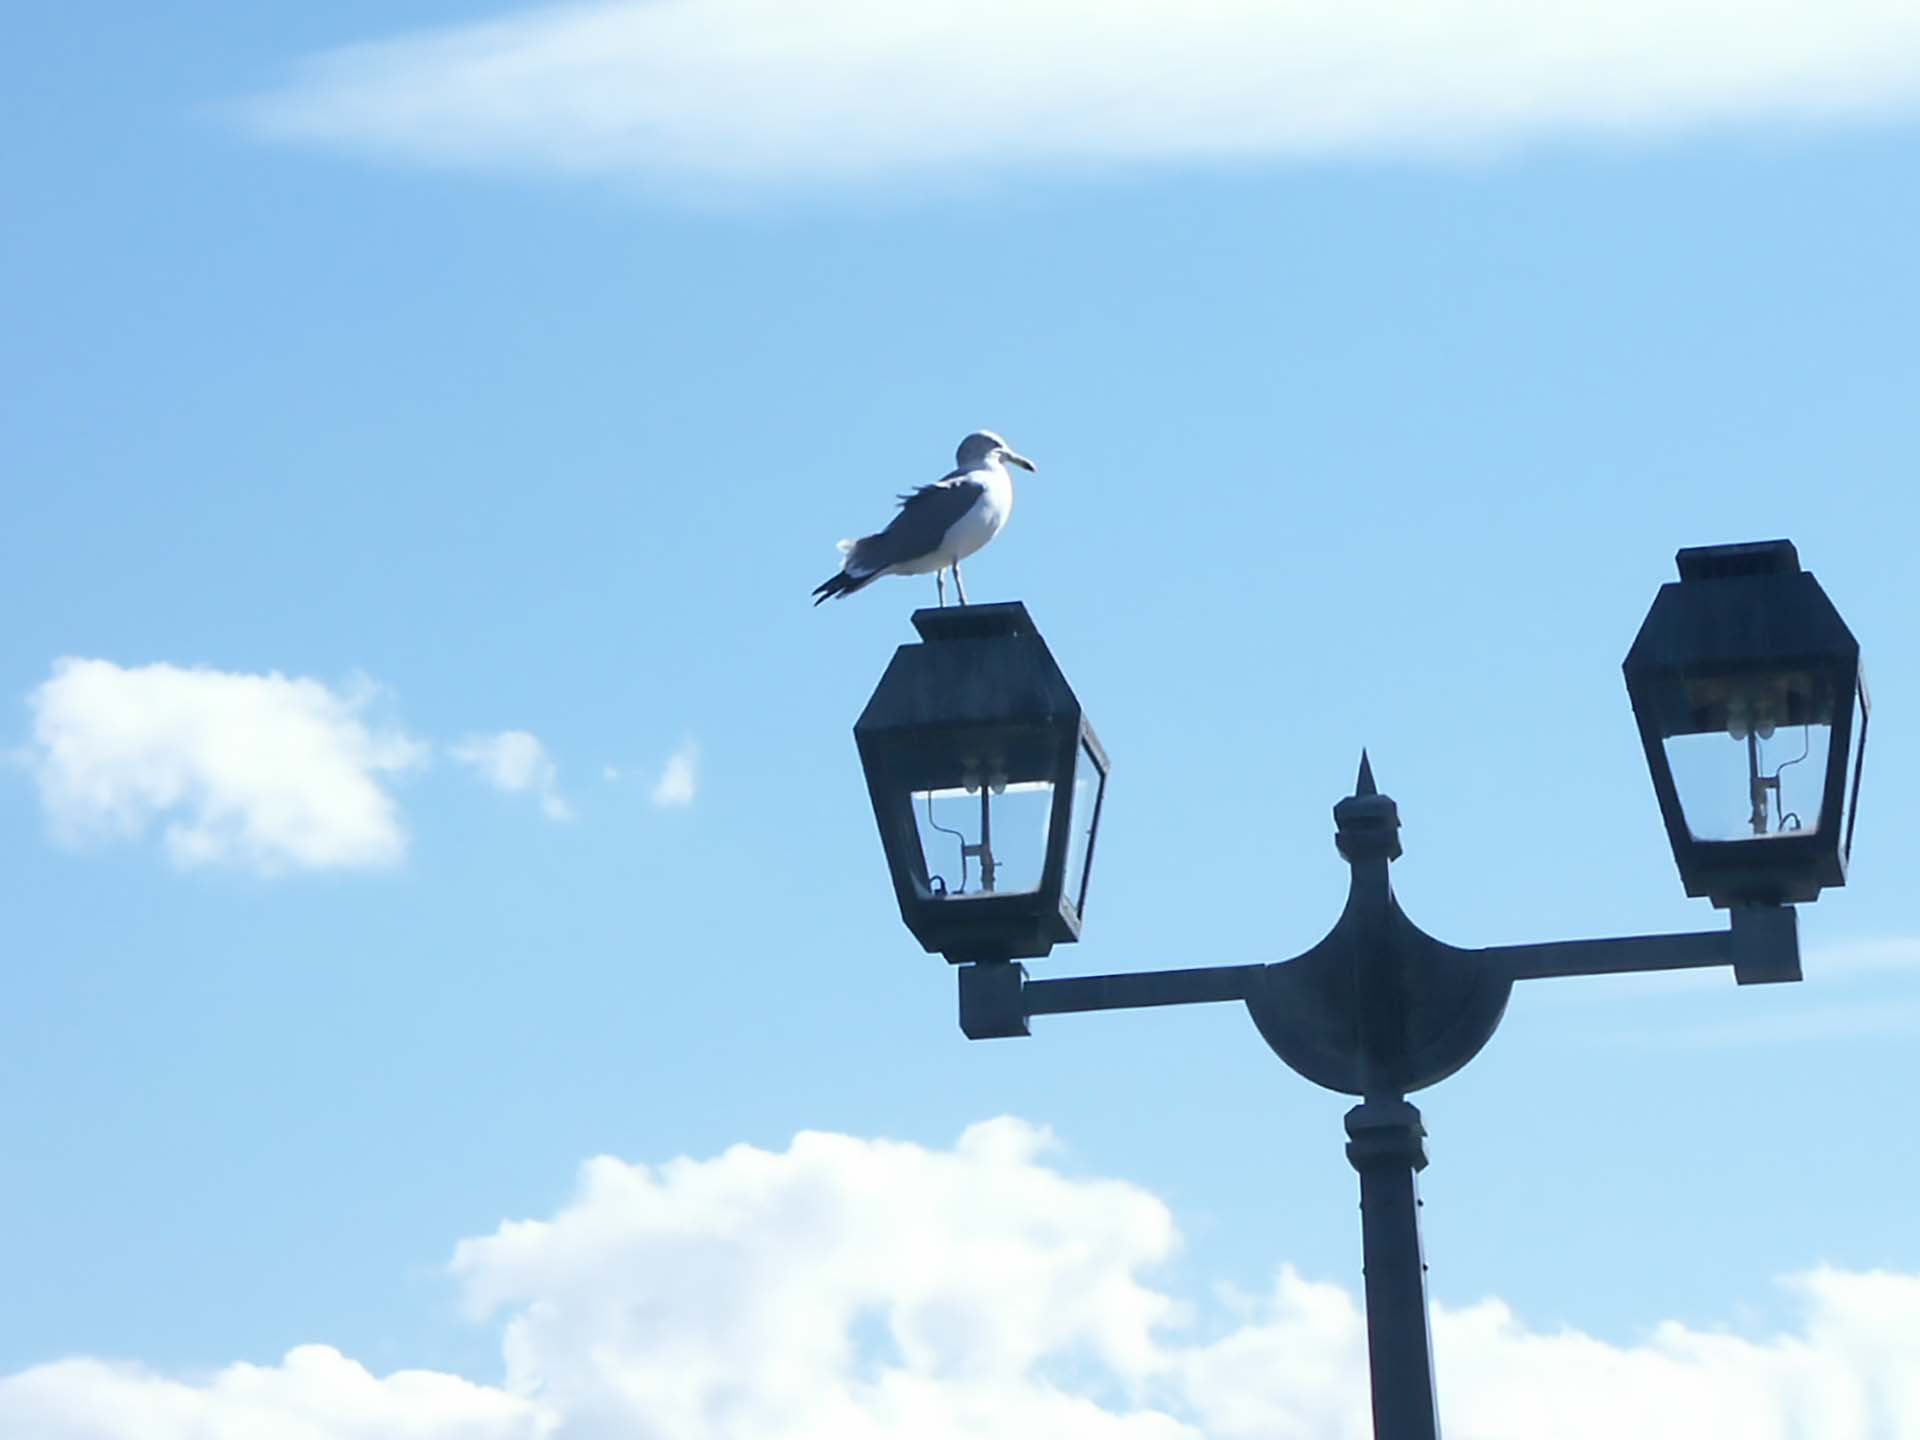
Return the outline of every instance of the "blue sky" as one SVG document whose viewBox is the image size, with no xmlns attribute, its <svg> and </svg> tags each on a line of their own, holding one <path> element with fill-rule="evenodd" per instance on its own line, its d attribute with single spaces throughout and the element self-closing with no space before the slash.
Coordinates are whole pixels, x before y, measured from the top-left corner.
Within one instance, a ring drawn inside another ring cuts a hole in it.
<svg viewBox="0 0 1920 1440">
<path fill-rule="evenodd" d="M 1553 27 L 1464 0 L 1413 21 L 1217 0 L 1183 21 L 1144 2 L 1092 38 L 1079 3 L 927 9 L 927 35 L 852 0 L 790 24 L 757 0 L 492 14 L 462 4 L 340 5 L 305 16 L 210 4 L 17 17 L 0 160 L 0 447 L 11 520 L 0 532 L 0 846 L 13 982 L 1 1013 L 0 1428 L 35 1437 L 296 1433 L 434 1435 L 931 1433 L 924 1413 L 1059 1434 L 1352 1433 L 1358 1234 L 1337 1098 L 1288 1073 L 1234 1007 L 1040 1021 L 1031 1040 L 968 1045 L 954 1027 L 952 977 L 898 927 L 849 729 L 930 581 L 890 580 L 816 611 L 806 595 L 902 487 L 940 475 L 965 431 L 989 425 L 1038 462 L 1006 532 L 967 568 L 970 595 L 1029 604 L 1115 763 L 1083 938 L 1037 974 L 1284 959 L 1320 937 L 1345 894 L 1329 817 L 1365 744 L 1406 825 L 1395 885 L 1417 923 L 1460 946 L 1711 926 L 1673 874 L 1618 665 L 1678 546 L 1790 535 L 1862 640 L 1876 708 L 1851 884 L 1802 914 L 1806 984 L 1737 990 L 1727 975 L 1529 983 L 1474 1066 L 1422 1097 L 1434 1162 L 1423 1183 L 1444 1403 L 1468 1435 L 1628 1424 L 1621 1393 L 1679 1395 L 1722 1434 L 1916 1435 L 1920 1164 L 1903 1118 L 1920 1008 L 1904 817 L 1920 799 L 1911 735 L 1916 334 L 1915 25 L 1861 4 L 1719 32 L 1709 6 L 1573 8 Z M 742 1333 L 781 1356 L 747 1420 L 666 1399 L 675 1373 L 738 1377 Z M 1323 1409 L 1244 1385 L 1229 1360 L 1265 1345 L 1325 1357 Z M 929 1296 L 972 1313 L 990 1341 L 921 1333 Z M 1788 1338 L 1830 1369 L 1783 1381 Z M 848 1361 L 794 1339 L 844 1324 Z"/>
</svg>

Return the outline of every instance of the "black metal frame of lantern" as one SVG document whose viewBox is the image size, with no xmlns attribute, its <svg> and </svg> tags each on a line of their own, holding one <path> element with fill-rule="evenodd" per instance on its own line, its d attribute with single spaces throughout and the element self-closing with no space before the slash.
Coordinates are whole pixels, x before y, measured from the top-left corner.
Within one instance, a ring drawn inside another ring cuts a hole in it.
<svg viewBox="0 0 1920 1440">
<path fill-rule="evenodd" d="M 1844 881 L 1863 725 L 1812 702 L 1781 717 L 1784 724 L 1830 719 L 1827 785 L 1819 824 L 1806 833 L 1703 842 L 1687 827 L 1665 748 L 1673 734 L 1699 734 L 1723 714 L 1682 700 L 1731 675 L 1755 693 L 1823 695 L 1810 677 L 1865 706 L 1857 644 L 1811 575 L 1801 572 L 1787 542 L 1682 550 L 1680 581 L 1661 590 L 1624 667 L 1669 837 L 1687 889 L 1730 911 L 1726 930 L 1461 949 L 1424 934 L 1406 917 L 1394 896 L 1388 868 L 1402 853 L 1396 804 L 1378 791 L 1364 753 L 1354 794 L 1334 806 L 1337 848 L 1351 869 L 1348 903 L 1330 934 L 1303 954 L 1282 962 L 1035 981 L 1020 962 L 1078 938 L 1107 767 L 1079 705 L 1021 605 L 918 611 L 912 619 L 926 643 L 900 647 L 855 730 L 903 917 L 924 946 L 958 965 L 960 1028 L 971 1039 L 1026 1036 L 1033 1015 L 1240 1000 L 1274 1052 L 1310 1081 L 1361 1099 L 1346 1115 L 1347 1156 L 1359 1175 L 1372 1402 L 1376 1440 L 1435 1440 L 1438 1427 L 1415 1177 L 1427 1163 L 1421 1114 L 1405 1097 L 1456 1072 L 1492 1038 L 1516 980 L 1729 965 L 1740 984 L 1800 980 L 1795 902 Z M 914 793 L 980 781 L 984 819 L 994 758 L 1021 756 L 1018 768 L 1055 786 L 1045 865 L 1037 887 L 1017 895 L 942 895 L 929 872 L 911 804 Z M 1082 741 L 1098 765 L 1078 896 L 1067 898 L 1065 856 L 1075 836 L 1059 829 Z M 1844 787 L 1845 827 L 1832 803 Z"/>
<path fill-rule="evenodd" d="M 924 643 L 900 646 L 854 730 L 903 919 L 926 950 L 960 961 L 1043 958 L 1055 944 L 1077 941 L 1108 766 L 1107 755 L 1023 605 L 1014 603 L 920 610 L 912 620 Z M 994 839 L 994 806 L 1010 787 L 1049 789 L 1041 863 L 1031 885 L 1004 885 Z M 954 878 L 933 869 L 922 840 L 919 810 L 924 806 L 930 829 L 961 837 Z M 934 795 L 968 796 L 965 821 L 977 817 L 975 841 L 932 817 Z M 969 861 L 979 883 L 968 885 Z"/>
</svg>

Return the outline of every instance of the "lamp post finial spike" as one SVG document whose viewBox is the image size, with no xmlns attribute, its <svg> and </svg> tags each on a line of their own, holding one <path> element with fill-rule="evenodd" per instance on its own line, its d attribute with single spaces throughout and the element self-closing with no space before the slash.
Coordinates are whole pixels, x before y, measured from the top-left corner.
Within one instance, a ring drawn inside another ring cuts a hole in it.
<svg viewBox="0 0 1920 1440">
<path fill-rule="evenodd" d="M 1355 796 L 1372 796 L 1378 794 L 1367 751 L 1363 747 L 1355 791 Z"/>
</svg>

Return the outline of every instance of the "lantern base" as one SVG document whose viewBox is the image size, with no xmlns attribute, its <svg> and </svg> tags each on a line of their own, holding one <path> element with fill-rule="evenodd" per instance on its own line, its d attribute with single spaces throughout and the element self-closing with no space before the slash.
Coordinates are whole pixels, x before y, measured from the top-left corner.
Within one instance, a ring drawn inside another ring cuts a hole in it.
<svg viewBox="0 0 1920 1440">
<path fill-rule="evenodd" d="M 1730 906 L 1732 964 L 1738 984 L 1797 982 L 1803 978 L 1797 935 L 1797 913 L 1791 906 L 1749 904 Z"/>
</svg>

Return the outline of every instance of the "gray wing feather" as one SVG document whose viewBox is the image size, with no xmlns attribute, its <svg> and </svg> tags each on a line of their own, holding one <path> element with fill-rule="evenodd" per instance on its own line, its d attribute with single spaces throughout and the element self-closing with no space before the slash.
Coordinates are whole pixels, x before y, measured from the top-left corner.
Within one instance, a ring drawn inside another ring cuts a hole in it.
<svg viewBox="0 0 1920 1440">
<path fill-rule="evenodd" d="M 901 497 L 900 511 L 882 531 L 857 540 L 849 555 L 848 570 L 861 573 L 872 573 L 894 564 L 918 558 L 937 548 L 953 525 L 975 505 L 986 488 L 981 482 L 962 478 L 964 473 L 956 471 L 938 482 L 920 487 Z"/>
</svg>

